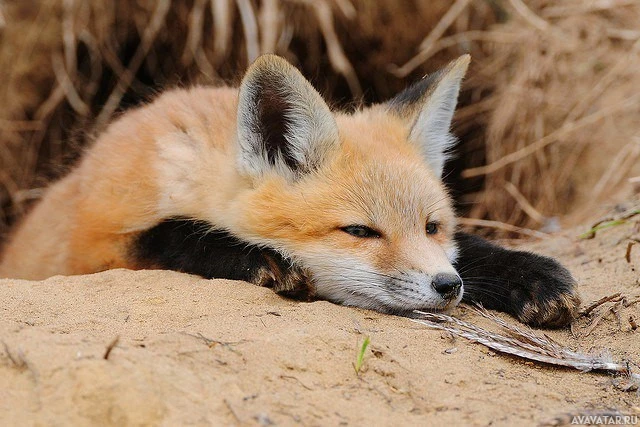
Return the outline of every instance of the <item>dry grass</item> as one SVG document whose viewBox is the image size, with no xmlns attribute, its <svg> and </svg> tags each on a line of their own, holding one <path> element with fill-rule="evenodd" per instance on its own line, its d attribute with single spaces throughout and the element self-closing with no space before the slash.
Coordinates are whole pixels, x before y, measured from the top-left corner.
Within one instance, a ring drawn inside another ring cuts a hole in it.
<svg viewBox="0 0 640 427">
<path fill-rule="evenodd" d="M 485 148 L 484 164 L 464 170 L 463 177 L 484 177 L 483 192 L 473 199 L 476 203 L 469 215 L 532 228 L 544 226 L 548 217 L 579 211 L 593 215 L 595 204 L 618 190 L 625 179 L 637 173 L 640 163 L 639 126 L 640 92 L 640 4 L 627 1 L 564 1 L 550 2 L 534 0 L 527 2 L 527 12 L 518 9 L 507 23 L 492 28 L 491 32 L 499 31 L 509 35 L 510 43 L 485 43 L 491 50 L 479 68 L 484 81 L 478 83 L 493 88 L 493 93 L 485 100 L 491 105 L 480 144 Z"/>
<path fill-rule="evenodd" d="M 294 62 L 335 105 L 346 108 L 387 98 L 416 79 L 462 53 L 470 51 L 475 59 L 457 117 L 456 131 L 464 140 L 449 180 L 472 218 L 534 229 L 541 228 L 549 218 L 587 205 L 595 195 L 606 195 L 630 177 L 639 174 L 638 115 L 640 4 L 628 1 L 455 0 L 420 1 L 318 0 L 200 0 L 184 1 L 12 0 L 0 4 L 0 95 L 5 102 L 0 110 L 0 233 L 42 194 L 41 188 L 79 155 L 81 149 L 116 113 L 146 100 L 166 86 L 237 81 L 246 65 L 261 53 L 276 52 Z M 497 227 L 507 234 L 510 227 Z"/>
</svg>

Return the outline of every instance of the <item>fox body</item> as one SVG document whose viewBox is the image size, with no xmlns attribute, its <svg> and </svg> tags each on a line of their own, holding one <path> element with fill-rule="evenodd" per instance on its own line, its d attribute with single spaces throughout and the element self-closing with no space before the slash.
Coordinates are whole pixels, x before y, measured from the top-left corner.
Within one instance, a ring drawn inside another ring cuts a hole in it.
<svg viewBox="0 0 640 427">
<path fill-rule="evenodd" d="M 100 136 L 71 173 L 53 185 L 16 230 L 3 252 L 0 276 L 39 279 L 58 274 L 84 274 L 112 268 L 168 268 L 214 277 L 239 278 L 294 294 L 303 288 L 306 294 L 348 305 L 406 314 L 415 309 L 445 309 L 458 303 L 465 292 L 456 268 L 461 260 L 502 253 L 499 247 L 458 234 L 451 201 L 440 179 L 447 154 L 454 141 L 449 130 L 462 78 L 470 61 L 466 55 L 384 104 L 375 105 L 353 113 L 332 112 L 322 98 L 294 67 L 275 55 L 260 57 L 248 70 L 239 88 L 196 88 L 166 92 L 150 104 L 122 115 Z M 541 286 L 537 295 L 524 289 L 515 310 L 511 291 L 487 301 L 487 305 L 513 312 L 528 323 L 557 326 L 571 319 L 579 302 L 571 276 L 553 260 L 538 257 L 548 268 L 532 279 Z M 476 289 L 477 301 L 490 294 Z M 474 295 L 472 279 L 468 295 Z"/>
</svg>

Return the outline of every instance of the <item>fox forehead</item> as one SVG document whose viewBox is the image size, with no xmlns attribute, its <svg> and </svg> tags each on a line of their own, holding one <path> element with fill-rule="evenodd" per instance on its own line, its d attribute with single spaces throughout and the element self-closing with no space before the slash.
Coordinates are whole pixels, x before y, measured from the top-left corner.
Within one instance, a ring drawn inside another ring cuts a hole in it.
<svg viewBox="0 0 640 427">
<path fill-rule="evenodd" d="M 409 142 L 410 128 L 402 118 L 395 114 L 390 113 L 383 105 L 374 105 L 374 106 L 349 114 L 340 113 L 336 114 L 336 121 L 339 131 L 342 144 L 354 150 L 359 150 L 369 154 L 374 149 L 373 155 L 377 157 L 402 157 L 403 161 L 414 160 L 421 164 L 425 163 L 417 147 Z"/>
<path fill-rule="evenodd" d="M 356 211 L 361 212 L 362 197 L 367 201 L 368 213 L 372 222 L 392 222 L 396 224 L 408 226 L 429 217 L 446 216 L 446 212 L 437 212 L 448 209 L 449 198 L 441 181 L 426 164 L 415 145 L 408 140 L 410 131 L 406 124 L 379 106 L 348 116 L 337 117 L 342 147 L 328 175 L 335 175 L 334 180 L 347 205 L 356 203 Z"/>
<path fill-rule="evenodd" d="M 424 232 L 425 220 L 435 220 L 446 225 L 445 231 L 452 230 L 454 218 L 449 198 L 440 180 L 428 167 L 419 153 L 407 140 L 409 131 L 401 122 L 380 109 L 336 116 L 340 135 L 339 147 L 316 172 L 308 175 L 295 182 L 288 182 L 275 175 L 272 185 L 265 185 L 260 210 L 267 216 L 278 215 L 289 224 L 302 227 L 311 234 L 327 232 L 336 227 L 358 224 L 374 227 L 390 237 L 400 237 Z M 282 216 L 275 213 L 281 210 L 288 213 Z M 301 216 L 296 221 L 290 215 Z"/>
<path fill-rule="evenodd" d="M 395 159 L 365 159 L 345 156 L 340 158 L 332 171 L 320 178 L 321 184 L 309 182 L 309 186 L 304 186 L 303 195 L 308 201 L 316 199 L 334 221 L 342 222 L 337 226 L 344 226 L 352 224 L 360 224 L 378 228 L 385 234 L 410 234 L 424 229 L 424 221 L 429 220 L 447 222 L 451 219 L 449 214 L 450 206 L 449 200 L 444 190 L 439 183 L 429 179 L 423 168 L 409 162 L 403 163 Z"/>
</svg>

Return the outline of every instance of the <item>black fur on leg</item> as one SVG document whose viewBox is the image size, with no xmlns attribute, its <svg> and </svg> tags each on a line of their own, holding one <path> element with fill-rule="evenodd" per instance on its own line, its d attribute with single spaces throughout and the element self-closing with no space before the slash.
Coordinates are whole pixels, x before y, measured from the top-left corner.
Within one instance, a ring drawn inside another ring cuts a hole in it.
<svg viewBox="0 0 640 427">
<path fill-rule="evenodd" d="M 505 249 L 476 236 L 458 232 L 455 237 L 460 250 L 459 257 L 454 266 L 463 279 L 464 287 L 463 301 L 470 303 L 481 303 L 484 307 L 510 313 L 524 323 L 534 326 L 554 328 L 566 326 L 575 318 L 580 304 L 580 299 L 577 293 L 577 284 L 568 270 L 553 259 L 528 252 Z"/>
<path fill-rule="evenodd" d="M 297 299 L 310 300 L 314 294 L 311 280 L 305 272 L 291 261 L 272 249 L 259 247 L 245 243 L 227 232 L 213 229 L 209 223 L 181 218 L 171 218 L 164 221 L 139 235 L 131 249 L 131 254 L 141 268 L 159 268 L 194 274 L 207 278 L 215 278 L 247 281 L 257 285 L 273 288 L 275 292 Z"/>
</svg>

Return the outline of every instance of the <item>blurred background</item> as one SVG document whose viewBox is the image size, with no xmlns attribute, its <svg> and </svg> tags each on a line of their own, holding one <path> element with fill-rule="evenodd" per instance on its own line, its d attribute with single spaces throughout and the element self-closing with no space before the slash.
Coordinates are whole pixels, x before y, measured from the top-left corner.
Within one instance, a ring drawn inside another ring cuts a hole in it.
<svg viewBox="0 0 640 427">
<path fill-rule="evenodd" d="M 499 236 L 533 235 L 577 224 L 617 200 L 632 197 L 634 183 L 640 180 L 640 0 L 112 0 L 0 0 L 0 234 L 5 235 L 9 227 L 41 196 L 47 183 L 63 174 L 114 115 L 150 100 L 164 88 L 197 84 L 238 84 L 245 68 L 261 53 L 274 52 L 293 62 L 335 107 L 347 110 L 389 98 L 406 86 L 465 52 L 473 57 L 455 120 L 454 132 L 460 139 L 456 157 L 448 165 L 447 179 L 465 224 Z"/>
</svg>

